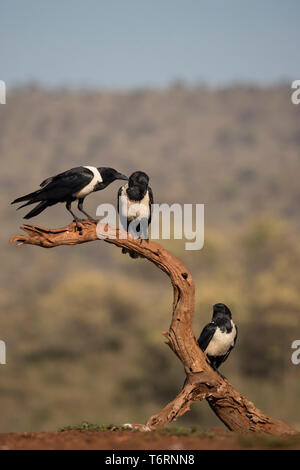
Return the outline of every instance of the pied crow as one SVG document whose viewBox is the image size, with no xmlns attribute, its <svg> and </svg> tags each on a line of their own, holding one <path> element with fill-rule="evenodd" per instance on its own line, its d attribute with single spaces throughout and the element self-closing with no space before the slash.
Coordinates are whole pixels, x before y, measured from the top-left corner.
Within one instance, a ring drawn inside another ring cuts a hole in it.
<svg viewBox="0 0 300 470">
<path fill-rule="evenodd" d="M 142 171 L 135 171 L 129 178 L 127 183 L 118 190 L 118 201 L 117 205 L 121 223 L 124 229 L 134 238 L 139 238 L 148 240 L 148 228 L 151 222 L 153 198 L 153 194 L 152 190 L 149 186 L 149 176 Z M 140 256 L 130 250 L 129 255 L 133 258 L 137 258 Z M 123 247 L 122 253 L 126 254 L 128 251 Z"/>
<path fill-rule="evenodd" d="M 211 322 L 204 327 L 197 341 L 200 348 L 207 356 L 212 367 L 219 375 L 223 376 L 218 370 L 218 368 L 228 357 L 231 351 L 234 347 L 237 339 L 238 331 L 237 325 L 233 323 L 230 309 L 224 303 L 218 303 L 213 306 L 213 314 Z M 187 383 L 187 379 L 186 377 L 182 389 L 183 389 Z"/>
<path fill-rule="evenodd" d="M 73 212 L 71 208 L 71 203 L 78 199 L 78 209 L 90 219 L 94 220 L 83 208 L 83 202 L 86 196 L 93 192 L 101 190 L 105 188 L 111 183 L 116 180 L 127 180 L 128 178 L 114 169 L 106 167 L 80 166 L 69 170 L 52 177 L 49 177 L 40 184 L 41 189 L 16 199 L 11 204 L 28 201 L 17 209 L 36 203 L 39 203 L 28 213 L 24 217 L 24 219 L 29 219 L 39 214 L 47 208 L 58 203 L 66 203 L 66 208 L 72 215 L 76 222 L 80 220 Z"/>
<path fill-rule="evenodd" d="M 218 369 L 221 364 L 227 359 L 237 340 L 238 330 L 237 326 L 233 323 L 230 309 L 224 303 L 218 303 L 213 306 L 213 314 L 211 322 L 205 326 L 201 333 L 201 334 L 197 341 L 199 346 L 205 353 L 214 369 Z"/>
</svg>

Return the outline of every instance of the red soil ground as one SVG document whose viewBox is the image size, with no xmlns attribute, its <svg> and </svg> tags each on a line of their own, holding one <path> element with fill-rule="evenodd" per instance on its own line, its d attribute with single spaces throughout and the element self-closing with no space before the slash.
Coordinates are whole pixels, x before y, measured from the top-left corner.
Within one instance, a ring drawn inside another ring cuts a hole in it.
<svg viewBox="0 0 300 470">
<path fill-rule="evenodd" d="M 241 436 L 222 430 L 213 430 L 206 434 L 174 435 L 163 434 L 158 432 L 152 432 L 146 433 L 127 431 L 91 431 L 71 430 L 61 432 L 13 433 L 0 434 L 0 450 L 29 449 L 74 449 L 135 450 L 179 450 L 250 449 L 300 449 L 300 436 L 289 438 L 266 437 L 260 436 Z"/>
</svg>

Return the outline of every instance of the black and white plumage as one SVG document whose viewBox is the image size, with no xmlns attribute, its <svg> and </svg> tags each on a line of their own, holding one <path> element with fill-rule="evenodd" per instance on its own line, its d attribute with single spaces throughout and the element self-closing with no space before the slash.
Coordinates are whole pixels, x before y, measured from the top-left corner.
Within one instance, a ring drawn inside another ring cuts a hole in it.
<svg viewBox="0 0 300 470">
<path fill-rule="evenodd" d="M 16 199 L 11 204 L 28 201 L 17 209 L 36 203 L 40 203 L 37 206 L 24 216 L 24 219 L 29 219 L 38 215 L 48 207 L 52 206 L 58 203 L 66 203 L 66 207 L 76 221 L 80 220 L 73 212 L 71 208 L 71 203 L 78 199 L 78 209 L 90 219 L 93 219 L 83 210 L 83 202 L 86 196 L 93 192 L 101 190 L 105 188 L 111 183 L 116 180 L 127 180 L 128 178 L 114 169 L 106 167 L 80 166 L 69 170 L 52 177 L 48 178 L 41 183 L 38 190 Z"/>
<path fill-rule="evenodd" d="M 233 323 L 230 309 L 224 303 L 218 303 L 213 306 L 213 314 L 211 322 L 204 327 L 198 340 L 198 345 L 205 353 L 214 369 L 218 369 L 221 364 L 227 359 L 237 340 L 238 330 L 237 326 Z"/>
<path fill-rule="evenodd" d="M 153 198 L 153 194 L 152 190 L 149 186 L 149 176 L 145 173 L 141 171 L 135 171 L 129 178 L 127 183 L 118 190 L 118 200 L 117 205 L 121 223 L 124 229 L 132 236 L 136 238 L 138 236 L 139 238 L 148 240 L 148 228 L 151 222 Z M 133 252 L 128 252 L 132 258 L 137 258 L 140 256 Z M 123 248 L 122 253 L 127 253 L 127 250 Z"/>
</svg>

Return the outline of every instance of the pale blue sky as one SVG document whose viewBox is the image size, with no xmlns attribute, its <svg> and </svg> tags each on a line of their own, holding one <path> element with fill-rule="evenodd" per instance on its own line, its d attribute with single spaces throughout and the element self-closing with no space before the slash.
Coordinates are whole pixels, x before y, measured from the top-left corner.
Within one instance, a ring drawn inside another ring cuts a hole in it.
<svg viewBox="0 0 300 470">
<path fill-rule="evenodd" d="M 152 86 L 164 86 L 177 79 L 182 79 L 192 83 L 203 81 L 213 85 L 241 81 L 269 83 L 285 79 L 300 79 L 300 0 L 77 0 L 0 0 L 0 79 L 5 80 L 8 86 L 34 81 L 49 86 L 102 87 L 115 88 Z"/>
</svg>

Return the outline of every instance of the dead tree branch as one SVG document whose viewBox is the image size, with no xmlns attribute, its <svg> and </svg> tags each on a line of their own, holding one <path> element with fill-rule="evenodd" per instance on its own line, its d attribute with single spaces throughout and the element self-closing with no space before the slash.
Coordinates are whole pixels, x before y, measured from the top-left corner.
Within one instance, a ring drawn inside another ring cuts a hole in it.
<svg viewBox="0 0 300 470">
<path fill-rule="evenodd" d="M 169 276 L 174 289 L 173 312 L 170 328 L 164 335 L 167 343 L 183 364 L 187 377 L 187 384 L 174 400 L 158 413 L 150 417 L 143 429 L 153 430 L 175 420 L 189 410 L 192 403 L 198 400 L 206 399 L 212 409 L 219 418 L 230 430 L 243 433 L 252 432 L 259 432 L 277 435 L 288 434 L 296 434 L 295 430 L 283 422 L 273 419 L 264 414 L 242 395 L 236 391 L 228 381 L 224 379 L 210 367 L 205 355 L 198 346 L 192 328 L 192 323 L 194 311 L 194 284 L 190 273 L 181 261 L 157 243 L 131 239 L 121 228 L 98 224 L 96 233 L 96 223 L 84 220 L 79 231 L 74 222 L 60 229 L 48 229 L 27 225 L 22 226 L 27 235 L 18 235 L 11 238 L 10 242 L 18 245 L 29 244 L 49 248 L 61 245 L 75 245 L 101 239 L 116 246 L 132 250 L 146 258 Z"/>
</svg>

